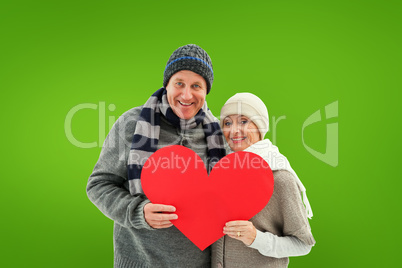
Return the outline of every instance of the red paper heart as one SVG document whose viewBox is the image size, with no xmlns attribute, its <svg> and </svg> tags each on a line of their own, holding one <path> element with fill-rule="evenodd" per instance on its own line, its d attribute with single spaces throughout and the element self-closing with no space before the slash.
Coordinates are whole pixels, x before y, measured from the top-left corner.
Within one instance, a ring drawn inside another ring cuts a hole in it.
<svg viewBox="0 0 402 268">
<path fill-rule="evenodd" d="M 268 202 L 273 192 L 274 181 L 272 172 L 268 164 L 258 155 L 248 152 L 238 152 L 230 154 L 221 159 L 214 167 L 209 176 L 202 160 L 194 151 L 182 146 L 176 145 L 161 148 L 149 157 L 142 168 L 141 180 L 143 191 L 152 203 L 171 205 L 175 206 L 178 219 L 171 222 L 199 248 L 203 250 L 224 235 L 223 228 L 226 222 L 234 220 L 248 220 L 264 208 Z"/>
</svg>

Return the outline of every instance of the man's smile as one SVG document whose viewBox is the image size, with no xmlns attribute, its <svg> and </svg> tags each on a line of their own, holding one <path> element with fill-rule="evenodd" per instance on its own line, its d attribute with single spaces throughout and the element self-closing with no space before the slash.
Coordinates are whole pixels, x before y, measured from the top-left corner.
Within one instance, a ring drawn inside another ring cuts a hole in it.
<svg viewBox="0 0 402 268">
<path fill-rule="evenodd" d="M 183 106 L 190 106 L 194 103 L 187 103 L 179 101 L 178 102 Z"/>
</svg>

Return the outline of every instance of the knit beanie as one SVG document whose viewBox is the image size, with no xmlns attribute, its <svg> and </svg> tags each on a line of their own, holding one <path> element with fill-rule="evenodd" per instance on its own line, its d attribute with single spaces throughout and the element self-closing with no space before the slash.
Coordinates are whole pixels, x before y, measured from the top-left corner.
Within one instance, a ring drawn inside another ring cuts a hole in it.
<svg viewBox="0 0 402 268">
<path fill-rule="evenodd" d="M 232 115 L 242 115 L 248 117 L 258 128 L 261 134 L 262 140 L 269 129 L 269 122 L 268 111 L 265 105 L 261 99 L 255 95 L 250 93 L 237 93 L 226 101 L 224 105 L 221 110 L 220 117 L 220 124 L 223 129 L 223 121 L 227 116 Z"/>
<path fill-rule="evenodd" d="M 184 46 L 180 47 L 173 52 L 168 61 L 165 69 L 164 74 L 163 86 L 166 87 L 171 77 L 177 72 L 184 70 L 189 70 L 200 75 L 205 79 L 207 86 L 207 95 L 211 88 L 214 79 L 212 63 L 210 58 L 206 51 L 205 51 L 200 47 L 194 44 L 189 44 Z"/>
</svg>

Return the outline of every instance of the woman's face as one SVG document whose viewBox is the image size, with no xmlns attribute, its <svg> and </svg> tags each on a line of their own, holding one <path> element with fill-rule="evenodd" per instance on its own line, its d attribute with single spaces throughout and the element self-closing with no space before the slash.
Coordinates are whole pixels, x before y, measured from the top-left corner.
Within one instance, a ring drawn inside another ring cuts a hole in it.
<svg viewBox="0 0 402 268">
<path fill-rule="evenodd" d="M 234 152 L 241 151 L 245 149 L 260 140 L 261 140 L 260 133 L 257 127 L 248 117 L 240 115 L 231 115 L 226 117 L 223 121 L 223 133 L 229 145 Z"/>
</svg>

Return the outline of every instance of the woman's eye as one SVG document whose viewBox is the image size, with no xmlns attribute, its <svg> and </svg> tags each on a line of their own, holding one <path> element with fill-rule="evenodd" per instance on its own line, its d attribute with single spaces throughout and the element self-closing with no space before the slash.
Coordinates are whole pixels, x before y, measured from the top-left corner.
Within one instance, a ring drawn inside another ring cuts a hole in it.
<svg viewBox="0 0 402 268">
<path fill-rule="evenodd" d="M 232 124 L 229 122 L 224 122 L 224 126 L 230 126 Z"/>
<path fill-rule="evenodd" d="M 248 123 L 248 120 L 241 120 L 241 124 L 243 124 L 243 125 Z"/>
</svg>

